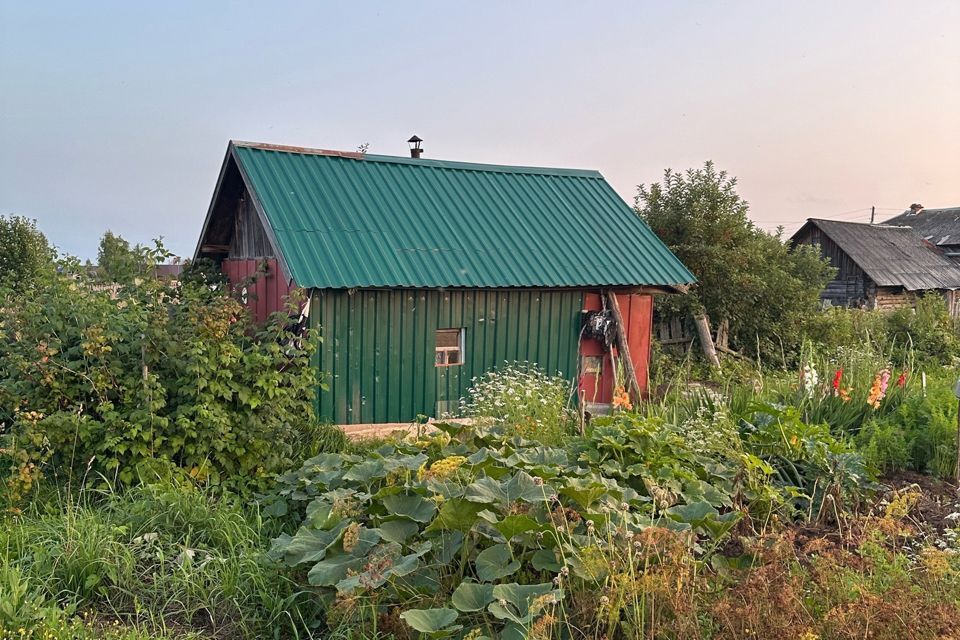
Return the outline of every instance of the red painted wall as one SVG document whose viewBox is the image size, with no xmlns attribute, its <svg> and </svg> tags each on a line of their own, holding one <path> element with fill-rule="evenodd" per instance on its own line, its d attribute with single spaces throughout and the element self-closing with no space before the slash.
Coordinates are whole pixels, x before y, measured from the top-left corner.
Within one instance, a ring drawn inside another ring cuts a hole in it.
<svg viewBox="0 0 960 640">
<path fill-rule="evenodd" d="M 646 395 L 648 388 L 650 350 L 652 331 L 653 307 L 653 296 L 649 294 L 615 294 L 626 326 L 627 337 L 630 353 L 642 393 Z M 599 356 L 603 358 L 600 375 L 581 374 L 580 385 L 581 396 L 584 402 L 608 403 L 612 402 L 613 392 L 614 370 L 610 355 L 601 341 L 586 338 L 581 341 L 580 356 Z M 584 298 L 584 311 L 598 311 L 603 309 L 601 293 L 585 293 Z M 619 355 L 614 345 L 614 355 Z M 633 398 L 635 403 L 640 398 Z"/>
<path fill-rule="evenodd" d="M 247 305 L 256 323 L 263 323 L 271 313 L 284 309 L 288 296 L 292 289 L 288 284 L 275 258 L 256 258 L 254 259 L 226 259 L 222 261 L 221 268 L 231 284 L 235 287 L 239 288 L 245 280 L 253 276 L 257 271 L 258 265 L 266 264 L 266 274 L 259 277 L 247 286 Z"/>
</svg>

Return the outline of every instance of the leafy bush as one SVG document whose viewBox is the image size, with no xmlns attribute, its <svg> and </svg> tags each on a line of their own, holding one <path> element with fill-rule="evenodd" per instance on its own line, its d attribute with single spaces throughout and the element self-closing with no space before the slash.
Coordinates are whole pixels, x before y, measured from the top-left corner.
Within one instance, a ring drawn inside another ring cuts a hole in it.
<svg viewBox="0 0 960 640">
<path fill-rule="evenodd" d="M 87 282 L 76 262 L 63 264 L 62 273 L 28 299 L 1 298 L 0 304 L 5 310 L 0 326 L 0 456 L 6 456 L 8 493 L 20 496 L 43 471 L 71 477 L 98 477 L 127 484 L 139 476 L 154 477 L 169 464 L 188 469 L 198 481 L 252 483 L 289 463 L 298 434 L 312 423 L 312 401 L 318 379 L 309 359 L 315 347 L 315 337 L 294 335 L 281 313 L 255 333 L 244 308 L 220 289 L 189 279 L 173 284 L 137 278 L 113 292 Z"/>
<path fill-rule="evenodd" d="M 0 216 L 0 289 L 7 288 L 19 295 L 28 295 L 33 288 L 43 282 L 53 274 L 54 252 L 44 234 L 38 230 L 35 221 L 19 216 Z"/>
<path fill-rule="evenodd" d="M 707 313 L 714 325 L 728 321 L 732 347 L 754 358 L 780 362 L 783 355 L 794 359 L 803 341 L 805 324 L 816 311 L 819 293 L 835 272 L 816 250 L 809 247 L 790 248 L 780 235 L 768 233 L 754 226 L 748 216 L 749 205 L 737 192 L 737 181 L 708 161 L 703 167 L 682 172 L 666 170 L 662 182 L 639 186 L 635 200 L 637 213 L 692 272 L 698 281 L 687 296 L 659 296 L 656 301 L 658 318 L 678 318 L 689 326 L 691 314 Z"/>
<path fill-rule="evenodd" d="M 653 527 L 681 532 L 681 549 L 697 539 L 719 541 L 740 516 L 730 509 L 733 475 L 686 449 L 679 435 L 669 436 L 650 422 L 626 423 L 597 426 L 588 440 L 570 451 L 507 435 L 499 427 L 439 425 L 439 434 L 415 441 L 390 443 L 365 456 L 324 454 L 307 461 L 300 470 L 282 476 L 269 510 L 301 524 L 293 535 L 284 534 L 274 541 L 274 553 L 292 567 L 304 566 L 309 585 L 320 588 L 328 605 L 328 624 L 333 628 L 377 625 L 384 633 L 405 632 L 406 626 L 439 637 L 458 631 L 519 637 L 558 619 L 568 586 L 586 594 L 609 579 L 611 562 L 628 557 L 639 576 L 638 560 L 625 547 L 632 549 L 633 537 Z M 583 620 L 584 624 L 598 624 L 595 601 Z M 627 535 L 626 547 L 604 543 Z M 631 605 L 623 604 L 624 615 L 640 614 Z"/>
<path fill-rule="evenodd" d="M 752 407 L 753 415 L 744 422 L 743 438 L 745 446 L 771 468 L 775 485 L 791 497 L 795 510 L 809 519 L 836 518 L 840 513 L 856 511 L 866 492 L 873 487 L 871 475 L 863 459 L 850 442 L 834 438 L 827 424 L 813 424 L 803 421 L 800 411 L 794 407 L 779 407 L 767 404 L 758 404 Z"/>
<path fill-rule="evenodd" d="M 915 308 L 900 308 L 890 313 L 887 319 L 887 331 L 891 342 L 913 350 L 922 361 L 944 364 L 950 364 L 960 356 L 960 325 L 956 319 L 950 317 L 942 296 L 936 293 L 931 293 L 918 297 Z"/>
<path fill-rule="evenodd" d="M 501 369 L 491 371 L 475 379 L 461 408 L 465 415 L 475 418 L 490 418 L 521 437 L 534 438 L 548 444 L 558 444 L 569 431 L 573 423 L 573 416 L 568 408 L 570 393 L 569 381 L 559 376 L 551 376 L 534 364 L 526 362 L 506 362 Z"/>
<path fill-rule="evenodd" d="M 907 396 L 894 411 L 870 423 L 857 438 L 860 445 L 869 461 L 883 471 L 898 471 L 908 469 L 945 478 L 953 477 L 956 457 L 957 401 L 953 394 L 952 379 L 933 379 L 924 394 L 917 393 Z"/>
<path fill-rule="evenodd" d="M 280 477 L 278 491 L 266 501 L 268 512 L 297 528 L 274 539 L 273 553 L 292 567 L 303 568 L 308 584 L 319 589 L 331 629 L 364 628 L 401 637 L 413 630 L 433 636 L 549 637 L 563 629 L 579 629 L 589 637 L 637 637 L 636 630 L 664 624 L 682 634 L 694 632 L 689 599 L 679 596 L 674 586 L 696 579 L 698 565 L 711 559 L 740 522 L 750 531 L 751 515 L 762 525 L 773 510 L 823 521 L 853 508 L 870 484 L 862 460 L 845 444 L 834 439 L 826 426 L 803 424 L 797 410 L 756 405 L 741 437 L 729 416 L 705 407 L 694 419 L 675 424 L 627 413 L 594 421 L 588 436 L 557 449 L 507 433 L 501 426 L 439 424 L 437 434 L 388 443 L 362 456 L 325 454 L 306 461 L 300 469 Z M 731 566 L 750 560 L 719 558 L 718 564 Z M 724 435 L 715 438 L 708 425 L 720 425 Z"/>
<path fill-rule="evenodd" d="M 919 296 L 915 308 L 905 307 L 891 311 L 832 308 L 811 315 L 805 326 L 805 339 L 823 353 L 835 353 L 839 351 L 858 351 L 867 356 L 882 355 L 883 359 L 900 368 L 913 368 L 920 365 L 952 364 L 960 355 L 960 324 L 957 319 L 951 318 L 942 297 L 935 293 Z"/>
<path fill-rule="evenodd" d="M 888 420 L 873 419 L 865 423 L 857 437 L 860 449 L 866 462 L 881 473 L 890 473 L 910 468 L 911 464 L 910 448 L 904 430 L 899 426 Z"/>
</svg>

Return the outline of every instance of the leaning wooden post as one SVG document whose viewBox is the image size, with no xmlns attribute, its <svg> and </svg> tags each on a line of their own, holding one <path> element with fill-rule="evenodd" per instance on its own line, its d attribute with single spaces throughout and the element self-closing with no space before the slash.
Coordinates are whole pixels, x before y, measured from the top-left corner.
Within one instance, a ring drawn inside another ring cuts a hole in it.
<svg viewBox="0 0 960 640">
<path fill-rule="evenodd" d="M 703 352 L 711 365 L 715 367 L 719 367 L 720 363 L 711 333 L 709 321 L 706 315 L 702 313 L 693 317 L 696 325 Z"/>
<path fill-rule="evenodd" d="M 617 345 L 621 361 L 624 365 L 625 374 L 627 379 L 626 382 L 632 387 L 637 401 L 642 400 L 642 393 L 630 353 L 626 335 L 626 328 L 615 293 L 607 290 L 606 295 L 617 328 L 616 335 Z"/>
</svg>

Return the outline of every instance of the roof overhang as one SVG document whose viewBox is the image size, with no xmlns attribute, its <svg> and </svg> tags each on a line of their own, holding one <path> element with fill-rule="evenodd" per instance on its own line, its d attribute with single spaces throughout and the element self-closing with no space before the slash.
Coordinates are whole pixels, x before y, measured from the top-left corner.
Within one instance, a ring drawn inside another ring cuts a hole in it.
<svg viewBox="0 0 960 640">
<path fill-rule="evenodd" d="M 242 164 L 235 151 L 236 146 L 255 146 L 251 143 L 236 142 L 231 140 L 228 145 L 218 178 L 205 219 L 201 233 L 193 255 L 194 261 L 206 255 L 224 253 L 228 250 L 227 246 L 210 244 L 206 242 L 212 219 L 217 212 L 217 205 L 220 199 L 226 177 L 231 169 L 235 169 L 238 173 L 246 191 L 249 195 L 256 211 L 259 220 L 266 234 L 272 250 L 286 278 L 288 284 L 296 284 L 278 243 L 273 229 L 263 210 L 263 206 Z"/>
</svg>

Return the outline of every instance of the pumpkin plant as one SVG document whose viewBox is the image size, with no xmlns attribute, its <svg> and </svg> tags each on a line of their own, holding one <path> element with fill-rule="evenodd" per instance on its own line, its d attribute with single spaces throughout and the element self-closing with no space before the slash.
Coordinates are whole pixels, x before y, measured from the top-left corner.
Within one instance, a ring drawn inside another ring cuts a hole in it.
<svg viewBox="0 0 960 640">
<path fill-rule="evenodd" d="M 656 442 L 616 436 L 612 430 L 598 430 L 594 439 L 564 450 L 506 434 L 497 426 L 440 424 L 435 435 L 386 444 L 366 455 L 322 454 L 280 478 L 278 490 L 265 501 L 268 514 L 297 523 L 296 531 L 275 538 L 272 553 L 291 567 L 303 569 L 306 582 L 327 602 L 328 624 L 420 632 L 428 637 L 525 638 L 558 625 L 593 625 L 606 630 L 637 603 L 600 594 L 628 593 L 616 585 L 639 576 L 638 563 L 652 562 L 637 547 L 642 531 L 664 531 L 685 541 L 689 549 L 696 541 L 721 539 L 740 515 L 731 509 L 730 478 L 718 469 L 694 473 L 659 449 L 663 464 L 653 468 L 651 479 L 676 489 L 669 503 L 652 491 L 646 473 L 630 464 Z M 586 594 L 595 601 L 590 607 L 574 606 L 571 593 Z"/>
</svg>

